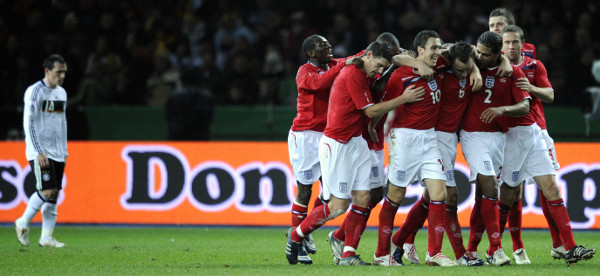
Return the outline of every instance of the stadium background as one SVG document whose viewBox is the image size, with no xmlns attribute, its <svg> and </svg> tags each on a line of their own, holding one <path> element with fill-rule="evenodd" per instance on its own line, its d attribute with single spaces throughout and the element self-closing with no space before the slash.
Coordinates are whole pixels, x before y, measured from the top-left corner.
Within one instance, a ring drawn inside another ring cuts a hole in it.
<svg viewBox="0 0 600 276">
<path fill-rule="evenodd" d="M 295 71 L 304 61 L 299 50 L 302 39 L 317 32 L 330 40 L 336 56 L 346 56 L 358 52 L 384 30 L 397 35 L 403 47 L 409 48 L 416 33 L 424 28 L 437 30 L 445 42 L 464 40 L 471 43 L 487 28 L 487 14 L 495 7 L 504 6 L 512 10 L 519 25 L 524 28 L 527 41 L 536 45 L 539 59 L 545 64 L 556 93 L 555 103 L 545 106 L 550 134 L 557 142 L 557 154 L 563 168 L 559 180 L 572 217 L 577 216 L 579 228 L 600 228 L 595 219 L 600 208 L 600 122 L 584 118 L 593 108 L 585 88 L 596 85 L 591 73 L 592 60 L 600 59 L 599 48 L 600 37 L 594 27 L 599 25 L 600 1 L 399 1 L 270 1 L 95 1 L 39 1 L 0 1 L 0 60 L 4 66 L 0 70 L 0 137 L 10 141 L 0 143 L 0 222 L 10 222 L 24 210 L 30 190 L 26 184 L 31 180 L 22 142 L 22 99 L 25 88 L 42 77 L 41 60 L 50 53 L 62 53 L 70 66 L 65 85 L 70 97 L 68 112 L 70 141 L 70 153 L 65 192 L 61 202 L 59 223 L 126 223 L 248 225 L 287 225 L 294 186 L 284 141 L 295 113 Z M 169 160 L 184 160 L 179 180 L 171 180 L 166 159 L 137 163 L 127 154 L 129 149 L 158 153 Z M 530 208 L 525 208 L 525 227 L 544 227 L 543 218 L 535 207 L 535 199 L 529 199 Z M 238 142 L 169 142 L 165 140 L 225 140 Z M 128 174 L 133 167 L 149 174 L 144 179 Z M 232 182 L 220 182 L 219 172 L 229 172 Z M 287 196 L 274 202 L 272 194 L 283 192 Z M 460 222 L 466 225 L 464 219 L 471 210 L 464 208 Z M 198 176 L 206 180 L 198 185 Z M 86 203 L 92 208 L 80 209 Z M 181 193 L 172 192 L 180 186 Z"/>
</svg>

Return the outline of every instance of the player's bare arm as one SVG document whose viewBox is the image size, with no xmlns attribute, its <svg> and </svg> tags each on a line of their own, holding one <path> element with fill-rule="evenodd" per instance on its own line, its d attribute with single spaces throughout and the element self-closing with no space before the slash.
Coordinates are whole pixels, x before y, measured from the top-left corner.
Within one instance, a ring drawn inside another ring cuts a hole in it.
<svg viewBox="0 0 600 276">
<path fill-rule="evenodd" d="M 397 66 L 407 66 L 411 67 L 416 68 L 419 75 L 425 79 L 430 80 L 433 78 L 435 72 L 432 68 L 422 61 L 409 55 L 401 54 L 393 57 L 393 64 Z"/>
<path fill-rule="evenodd" d="M 469 77 L 470 84 L 472 88 L 472 91 L 477 91 L 481 88 L 483 83 L 480 71 L 476 64 L 477 63 L 473 63 Z"/>
<path fill-rule="evenodd" d="M 512 76 L 513 70 L 513 69 L 509 60 L 506 56 L 502 55 L 500 55 L 500 63 L 496 75 L 502 77 L 508 77 Z"/>
<path fill-rule="evenodd" d="M 552 88 L 548 87 L 538 87 L 531 84 L 527 78 L 519 78 L 516 83 L 515 83 L 517 87 L 526 91 L 536 97 L 540 99 L 542 102 L 547 103 L 552 103 L 554 99 L 554 91 Z"/>
<path fill-rule="evenodd" d="M 495 119 L 503 115 L 514 117 L 518 117 L 526 115 L 529 111 L 530 105 L 530 99 L 526 98 L 513 105 L 508 106 L 492 107 L 488 108 L 481 113 L 480 119 L 485 123 L 491 123 Z"/>
<path fill-rule="evenodd" d="M 379 142 L 379 140 L 377 132 L 375 129 L 376 126 L 379 122 L 383 116 L 384 115 L 380 116 L 379 116 L 372 118 L 371 119 L 368 126 L 368 130 L 371 141 L 375 142 L 375 143 Z"/>
</svg>

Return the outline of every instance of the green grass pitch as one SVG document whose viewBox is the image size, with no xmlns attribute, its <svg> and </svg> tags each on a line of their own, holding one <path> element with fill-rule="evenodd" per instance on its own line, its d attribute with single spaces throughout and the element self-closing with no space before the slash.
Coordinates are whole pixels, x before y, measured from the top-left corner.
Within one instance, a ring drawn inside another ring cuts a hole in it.
<svg viewBox="0 0 600 276">
<path fill-rule="evenodd" d="M 150 274 L 171 275 L 189 274 L 204 275 L 240 274 L 247 275 L 395 275 L 403 274 L 412 275 L 470 275 L 474 274 L 489 275 L 600 275 L 600 256 L 567 267 L 564 261 L 554 260 L 550 257 L 551 241 L 548 230 L 532 230 L 523 232 L 523 239 L 529 256 L 533 264 L 526 266 L 513 265 L 504 267 L 487 266 L 483 267 L 429 267 L 423 264 L 400 267 L 341 267 L 333 265 L 327 235 L 333 228 L 325 227 L 313 233 L 318 249 L 317 255 L 311 255 L 314 265 L 289 265 L 285 257 L 285 228 L 272 228 L 187 227 L 114 227 L 58 225 L 54 236 L 68 245 L 64 248 L 41 248 L 36 245 L 40 234 L 40 226 L 32 226 L 30 236 L 31 246 L 23 247 L 17 242 L 13 226 L 0 226 L 0 275 L 56 275 L 125 274 L 146 275 Z M 365 232 L 357 251 L 364 260 L 371 262 L 378 238 L 376 229 L 369 228 Z M 600 248 L 600 231 L 576 231 L 574 235 L 577 242 L 589 248 Z M 417 249 L 423 262 L 426 249 L 426 231 L 420 230 L 416 240 Z M 503 237 L 504 249 L 512 260 L 512 243 L 508 234 Z M 442 251 L 449 256 L 454 256 L 446 238 Z M 483 253 L 488 244 L 485 237 L 479 251 Z M 463 238 L 467 241 L 468 231 L 463 231 Z"/>
</svg>

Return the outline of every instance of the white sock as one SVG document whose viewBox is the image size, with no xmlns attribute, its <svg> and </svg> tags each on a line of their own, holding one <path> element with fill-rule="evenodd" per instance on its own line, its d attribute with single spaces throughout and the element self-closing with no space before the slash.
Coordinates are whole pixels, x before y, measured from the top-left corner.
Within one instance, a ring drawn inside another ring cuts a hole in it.
<svg viewBox="0 0 600 276">
<path fill-rule="evenodd" d="M 41 239 L 39 240 L 44 240 L 52 237 L 53 231 L 55 227 L 57 218 L 57 204 L 47 202 L 42 205 L 42 224 Z"/>
<path fill-rule="evenodd" d="M 36 192 L 32 194 L 30 198 L 26 209 L 22 217 L 23 218 L 20 223 L 21 223 L 20 227 L 29 227 L 30 224 L 32 220 L 36 215 L 39 211 L 44 203 L 45 203 L 43 199 L 40 197 L 39 192 L 36 191 Z"/>
</svg>

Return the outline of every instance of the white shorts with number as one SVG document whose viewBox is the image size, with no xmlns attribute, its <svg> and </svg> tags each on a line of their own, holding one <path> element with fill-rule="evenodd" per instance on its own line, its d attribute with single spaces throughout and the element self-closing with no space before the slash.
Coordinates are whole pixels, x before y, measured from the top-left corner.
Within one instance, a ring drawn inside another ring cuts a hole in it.
<svg viewBox="0 0 600 276">
<path fill-rule="evenodd" d="M 317 181 L 321 176 L 321 168 L 318 155 L 318 147 L 320 140 L 323 136 L 322 132 L 308 130 L 300 131 L 291 131 L 290 129 L 288 136 L 288 146 L 290 161 L 296 181 L 304 185 L 311 185 Z"/>
<path fill-rule="evenodd" d="M 552 162 L 553 166 L 556 172 L 560 167 L 560 165 L 557 160 L 555 147 L 554 146 L 554 140 L 550 137 L 548 132 L 545 128 L 541 130 L 543 140 L 546 142 L 547 152 Z M 531 184 L 535 183 L 535 181 L 532 176 L 528 176 L 527 184 Z"/>
<path fill-rule="evenodd" d="M 485 176 L 495 176 L 499 181 L 504 159 L 504 151 L 506 139 L 506 134 L 499 132 L 467 132 L 461 129 L 460 136 L 461 147 L 464 156 L 470 168 L 471 172 L 469 180 L 473 183 L 476 179 L 478 173 Z"/>
<path fill-rule="evenodd" d="M 390 162 L 388 170 L 388 179 L 394 185 L 400 187 L 407 187 L 411 182 L 427 179 L 433 179 L 446 180 L 446 176 L 444 172 L 444 166 L 442 160 L 442 156 L 438 147 L 438 142 L 436 134 L 433 128 L 426 130 L 418 130 L 403 128 L 393 128 L 390 132 L 389 136 L 390 146 Z"/>
<path fill-rule="evenodd" d="M 553 164 L 554 169 L 557 170 L 561 167 L 557 160 L 555 147 L 554 146 L 554 140 L 550 137 L 548 132 L 547 129 L 542 129 L 544 130 L 541 130 L 543 140 L 546 142 L 546 145 L 549 156 Z"/>
<path fill-rule="evenodd" d="M 351 199 L 351 191 L 357 191 L 359 190 L 370 191 L 370 185 L 371 159 L 367 143 L 361 136 L 354 137 L 346 143 L 341 143 L 324 135 L 319 144 L 319 157 L 321 164 L 323 185 L 324 187 L 324 198 L 329 198 L 329 194 L 341 199 Z"/>
<path fill-rule="evenodd" d="M 521 183 L 529 177 L 533 177 L 545 175 L 555 175 L 555 170 L 548 154 L 548 149 L 545 141 L 542 137 L 541 129 L 536 124 L 528 126 L 518 126 L 510 128 L 507 134 L 504 162 L 502 176 L 502 180 L 510 186 L 515 187 Z"/>
<path fill-rule="evenodd" d="M 438 139 L 438 146 L 442 156 L 442 160 L 445 168 L 446 178 L 446 186 L 451 187 L 456 187 L 456 183 L 454 177 L 454 166 L 456 158 L 458 138 L 456 133 L 451 133 L 440 131 L 435 131 Z"/>
<path fill-rule="evenodd" d="M 383 187 L 386 179 L 385 171 L 385 167 L 384 152 L 383 150 L 377 151 L 379 150 L 374 150 L 370 149 L 371 162 L 370 185 L 370 189 L 374 189 L 376 188 Z"/>
</svg>

